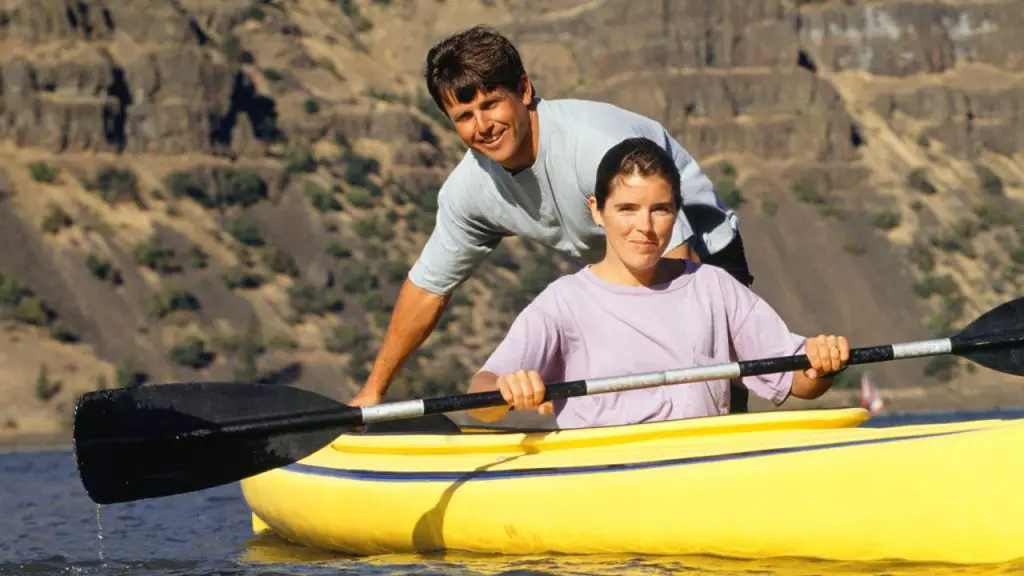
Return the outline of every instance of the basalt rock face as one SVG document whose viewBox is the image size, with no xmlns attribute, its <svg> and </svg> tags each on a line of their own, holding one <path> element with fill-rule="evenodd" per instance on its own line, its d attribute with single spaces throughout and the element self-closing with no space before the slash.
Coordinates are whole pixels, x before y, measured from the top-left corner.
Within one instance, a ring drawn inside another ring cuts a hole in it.
<svg viewBox="0 0 1024 576">
<path fill-rule="evenodd" d="M 542 98 L 582 97 L 608 101 L 660 120 L 715 179 L 723 200 L 736 207 L 757 290 L 801 333 L 839 332 L 858 344 L 907 340 L 953 329 L 1024 286 L 1021 144 L 1024 139 L 1024 14 L 1015 2 L 814 2 L 714 0 L 519 0 L 441 3 L 431 0 L 315 2 L 171 0 L 11 0 L 0 8 L 0 240 L 15 248 L 0 250 L 0 385 L 11 391 L 10 408 L 0 408 L 0 434 L 59 430 L 76 395 L 98 387 L 187 379 L 255 379 L 307 386 L 344 399 L 365 377 L 401 281 L 434 224 L 437 190 L 464 151 L 422 87 L 422 61 L 431 43 L 458 29 L 489 21 L 516 41 Z M 459 292 L 436 333 L 399 374 L 396 396 L 456 391 L 493 349 L 519 308 L 568 265 L 527 243 L 509 240 Z M 1005 404 L 1017 397 L 974 392 L 997 377 L 919 360 L 875 369 L 895 408 Z M 848 402 L 841 394 L 811 405 Z"/>
</svg>

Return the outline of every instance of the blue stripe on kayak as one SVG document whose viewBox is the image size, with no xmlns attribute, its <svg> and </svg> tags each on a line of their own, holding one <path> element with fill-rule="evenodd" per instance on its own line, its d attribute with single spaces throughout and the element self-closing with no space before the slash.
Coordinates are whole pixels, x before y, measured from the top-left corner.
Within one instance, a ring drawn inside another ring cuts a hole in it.
<svg viewBox="0 0 1024 576">
<path fill-rule="evenodd" d="M 737 460 L 776 455 L 797 453 L 938 437 L 966 433 L 974 430 L 953 431 L 889 438 L 858 440 L 819 445 L 777 448 L 738 453 L 720 454 L 647 462 L 569 467 L 538 468 L 511 470 L 479 470 L 452 472 L 348 470 L 296 463 L 283 467 L 289 472 L 358 480 L 408 482 L 488 480 L 583 474 L 650 469 Z"/>
</svg>

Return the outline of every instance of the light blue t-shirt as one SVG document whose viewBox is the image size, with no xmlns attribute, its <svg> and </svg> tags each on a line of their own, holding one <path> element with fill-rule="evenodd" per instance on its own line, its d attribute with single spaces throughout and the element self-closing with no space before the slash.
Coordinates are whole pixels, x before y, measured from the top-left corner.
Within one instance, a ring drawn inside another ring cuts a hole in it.
<svg viewBox="0 0 1024 576">
<path fill-rule="evenodd" d="M 435 227 L 408 276 L 416 286 L 433 293 L 446 294 L 462 283 L 505 236 L 524 236 L 585 263 L 595 263 L 604 255 L 605 233 L 593 220 L 586 200 L 594 193 L 598 166 L 606 151 L 626 138 L 643 136 L 663 145 L 672 155 L 681 174 L 683 205 L 701 204 L 710 207 L 717 218 L 711 223 L 690 222 L 681 211 L 667 251 L 690 239 L 695 228 L 702 231 L 699 244 L 713 254 L 731 242 L 738 226 L 736 215 L 724 207 L 715 194 L 712 183 L 689 153 L 656 121 L 611 104 L 573 99 L 555 100 L 538 100 L 539 130 L 537 159 L 531 167 L 514 174 L 481 154 L 469 149 L 440 189 Z"/>
</svg>

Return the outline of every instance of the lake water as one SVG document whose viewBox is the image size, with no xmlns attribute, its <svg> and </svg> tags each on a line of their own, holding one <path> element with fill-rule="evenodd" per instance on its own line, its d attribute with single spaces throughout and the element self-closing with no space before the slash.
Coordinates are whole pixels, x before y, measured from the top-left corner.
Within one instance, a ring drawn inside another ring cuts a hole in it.
<svg viewBox="0 0 1024 576">
<path fill-rule="evenodd" d="M 14 574 L 123 575 L 327 575 L 430 575 L 441 574 L 514 576 L 579 574 L 640 575 L 695 574 L 788 575 L 865 574 L 911 575 L 954 574 L 1024 574 L 1024 561 L 1009 566 L 972 568 L 898 565 L 837 564 L 790 560 L 768 561 L 745 561 L 708 558 L 614 557 L 563 557 L 389 556 L 366 559 L 351 559 L 287 544 L 275 538 L 254 538 L 251 532 L 250 516 L 236 484 L 196 493 L 104 507 L 99 511 L 82 490 L 70 451 L 0 453 L 0 575 Z M 982 417 L 1024 418 L 1024 411 L 977 414 L 954 413 L 906 416 L 878 416 L 870 421 L 869 426 L 960 420 Z M 350 522 L 371 522 L 375 519 L 351 518 Z"/>
</svg>

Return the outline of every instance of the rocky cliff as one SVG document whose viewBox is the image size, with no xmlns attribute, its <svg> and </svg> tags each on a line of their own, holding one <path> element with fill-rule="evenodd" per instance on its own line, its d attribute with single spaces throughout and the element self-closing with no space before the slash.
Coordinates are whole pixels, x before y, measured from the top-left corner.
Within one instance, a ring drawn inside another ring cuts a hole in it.
<svg viewBox="0 0 1024 576">
<path fill-rule="evenodd" d="M 7 435 L 59 431 L 77 394 L 99 387 L 174 380 L 256 378 L 311 387 L 345 400 L 366 373 L 399 283 L 432 226 L 437 187 L 462 152 L 418 76 L 427 47 L 445 34 L 481 22 L 493 24 L 518 42 L 542 96 L 608 100 L 661 120 L 715 177 L 724 198 L 738 208 L 757 289 L 803 332 L 842 331 L 857 345 L 908 340 L 950 331 L 997 302 L 1019 295 L 1024 271 L 1024 163 L 1017 150 L 1024 144 L 1023 15 L 1015 2 L 809 2 L 706 0 L 313 1 L 8 0 L 0 9 L 0 319 L 0 383 L 9 399 L 0 410 L 0 427 Z M 495 345 L 517 309 L 568 264 L 529 243 L 510 241 L 459 291 L 438 332 L 400 376 L 400 396 L 454 390 Z M 893 408 L 998 406 L 1019 400 L 1018 388 L 992 373 L 946 362 L 911 361 L 874 368 Z M 823 404 L 850 402 L 838 393 Z"/>
</svg>

